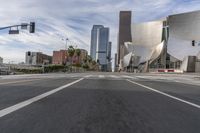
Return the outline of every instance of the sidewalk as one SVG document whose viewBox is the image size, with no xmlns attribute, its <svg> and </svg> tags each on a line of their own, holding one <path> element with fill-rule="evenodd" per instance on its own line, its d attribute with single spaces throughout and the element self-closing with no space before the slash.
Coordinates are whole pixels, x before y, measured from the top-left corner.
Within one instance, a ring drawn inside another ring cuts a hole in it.
<svg viewBox="0 0 200 133">
<path fill-rule="evenodd" d="M 166 80 L 174 82 L 184 83 L 185 84 L 196 85 L 200 86 L 200 73 L 192 73 L 176 74 L 164 74 L 156 73 L 158 74 L 153 73 L 155 74 L 149 73 L 145 73 L 147 74 L 140 74 L 135 77 L 140 78 L 146 79 L 161 80 Z"/>
</svg>

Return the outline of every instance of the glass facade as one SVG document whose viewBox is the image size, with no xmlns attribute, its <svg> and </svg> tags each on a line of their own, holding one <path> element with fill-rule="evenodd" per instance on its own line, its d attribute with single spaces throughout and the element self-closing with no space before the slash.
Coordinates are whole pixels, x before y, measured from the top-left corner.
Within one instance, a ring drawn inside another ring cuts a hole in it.
<svg viewBox="0 0 200 133">
<path fill-rule="evenodd" d="M 98 58 L 100 65 L 106 65 L 108 63 L 107 58 L 107 54 L 109 39 L 109 28 L 102 28 L 98 30 L 99 33 L 97 34 L 99 35 L 98 38 L 97 48 L 96 57 L 96 61 Z"/>
<path fill-rule="evenodd" d="M 91 32 L 91 41 L 90 54 L 93 60 L 96 60 L 96 51 L 97 47 L 98 35 L 98 29 L 103 28 L 103 26 L 101 25 L 94 25 Z"/>
<path fill-rule="evenodd" d="M 94 25 L 91 33 L 91 45 L 90 54 L 93 60 L 97 61 L 99 64 L 102 71 L 107 71 L 108 69 L 109 59 L 111 59 L 111 44 L 109 44 L 109 28 L 107 28 L 101 25 Z"/>
</svg>

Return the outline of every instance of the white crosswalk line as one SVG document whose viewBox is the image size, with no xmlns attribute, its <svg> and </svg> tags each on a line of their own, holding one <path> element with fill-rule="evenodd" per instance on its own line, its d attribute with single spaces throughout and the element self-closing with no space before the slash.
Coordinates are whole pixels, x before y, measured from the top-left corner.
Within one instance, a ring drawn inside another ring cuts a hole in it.
<svg viewBox="0 0 200 133">
<path fill-rule="evenodd" d="M 109 75 L 109 77 L 119 79 L 117 78 L 121 78 L 115 75 Z"/>
<path fill-rule="evenodd" d="M 72 78 L 79 77 L 77 75 L 73 75 L 69 76 Z"/>
<path fill-rule="evenodd" d="M 133 77 L 127 75 L 123 75 L 120 77 L 127 78 L 131 78 L 132 80 Z"/>
<path fill-rule="evenodd" d="M 101 78 L 105 78 L 105 76 L 104 75 L 100 75 L 97 77 Z"/>
<path fill-rule="evenodd" d="M 92 75 L 91 75 L 87 75 L 83 77 L 88 78 L 92 77 Z"/>
<path fill-rule="evenodd" d="M 123 78 L 134 79 L 138 79 L 138 78 L 134 76 L 133 78 L 133 76 L 123 75 L 122 76 Z"/>
</svg>

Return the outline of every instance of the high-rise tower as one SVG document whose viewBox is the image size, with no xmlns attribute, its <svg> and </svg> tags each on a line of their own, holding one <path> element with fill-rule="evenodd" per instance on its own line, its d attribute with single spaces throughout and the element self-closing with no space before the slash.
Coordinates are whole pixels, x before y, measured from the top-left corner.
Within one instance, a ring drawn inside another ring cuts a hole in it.
<svg viewBox="0 0 200 133">
<path fill-rule="evenodd" d="M 97 47 L 98 35 L 98 31 L 101 27 L 102 28 L 104 27 L 101 25 L 94 25 L 91 32 L 91 40 L 90 51 L 90 55 L 94 61 L 95 59 L 96 61 L 96 51 Z"/>
<path fill-rule="evenodd" d="M 102 71 L 107 71 L 109 59 L 108 61 L 108 49 L 110 48 L 109 45 L 109 28 L 107 28 L 101 25 L 94 25 L 91 34 L 92 32 L 91 39 L 91 45 L 90 54 L 93 60 L 95 60 L 100 66 Z M 111 48 L 110 51 L 111 53 Z"/>
<path fill-rule="evenodd" d="M 120 60 L 121 62 L 123 58 L 126 53 L 124 53 L 124 43 L 127 42 L 132 42 L 131 31 L 131 20 L 132 12 L 130 11 L 120 11 L 120 13 L 119 18 L 120 16 L 119 23 L 119 27 L 118 42 L 118 64 L 120 64 Z"/>
</svg>

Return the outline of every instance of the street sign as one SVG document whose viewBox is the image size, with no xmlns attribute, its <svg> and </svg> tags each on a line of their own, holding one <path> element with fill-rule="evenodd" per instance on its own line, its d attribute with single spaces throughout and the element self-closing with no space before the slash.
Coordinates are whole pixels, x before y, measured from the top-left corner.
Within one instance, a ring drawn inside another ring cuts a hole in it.
<svg viewBox="0 0 200 133">
<path fill-rule="evenodd" d="M 27 30 L 28 28 L 28 24 L 26 23 L 22 23 L 21 26 L 22 31 L 23 30 Z"/>
<path fill-rule="evenodd" d="M 9 30 L 9 34 L 19 34 L 19 30 Z"/>
</svg>

